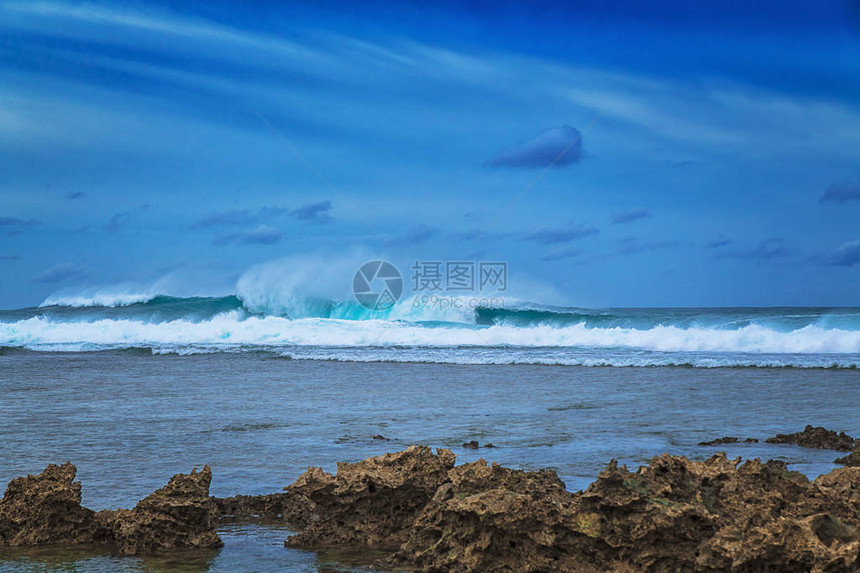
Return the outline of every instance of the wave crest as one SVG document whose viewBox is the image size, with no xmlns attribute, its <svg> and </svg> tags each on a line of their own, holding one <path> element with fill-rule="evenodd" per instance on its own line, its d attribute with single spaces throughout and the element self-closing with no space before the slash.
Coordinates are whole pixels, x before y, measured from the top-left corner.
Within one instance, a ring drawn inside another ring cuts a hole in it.
<svg viewBox="0 0 860 573">
<path fill-rule="evenodd" d="M 55 293 L 46 298 L 38 307 L 42 308 L 52 306 L 62 306 L 74 308 L 97 307 L 108 307 L 112 308 L 150 302 L 158 296 L 165 296 L 161 292 L 127 292 L 105 291 L 96 291 L 91 293 L 71 294 Z"/>
</svg>

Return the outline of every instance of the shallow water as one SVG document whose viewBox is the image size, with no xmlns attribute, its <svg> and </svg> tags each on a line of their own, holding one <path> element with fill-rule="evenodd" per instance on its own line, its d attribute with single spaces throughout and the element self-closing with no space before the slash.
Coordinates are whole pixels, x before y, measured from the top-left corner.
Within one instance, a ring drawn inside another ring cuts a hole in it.
<svg viewBox="0 0 860 573">
<path fill-rule="evenodd" d="M 179 356 L 130 351 L 75 353 L 13 351 L 0 354 L 0 482 L 42 470 L 46 464 L 72 460 L 77 466 L 85 505 L 94 509 L 128 507 L 165 483 L 171 475 L 208 464 L 213 468 L 212 494 L 219 496 L 275 492 L 292 481 L 310 464 L 334 471 L 336 461 L 355 461 L 418 443 L 453 448 L 460 463 L 481 457 L 524 469 L 555 468 L 571 490 L 585 487 L 612 458 L 635 466 L 664 451 L 703 459 L 718 449 L 697 446 L 697 442 L 726 435 L 763 439 L 776 433 L 798 431 L 809 423 L 860 435 L 860 372 L 851 369 L 689 368 L 678 367 L 614 368 L 524 365 L 475 365 L 293 360 L 252 353 Z M 207 555 L 177 555 L 168 562 L 79 553 L 18 553 L 16 561 L 0 561 L 0 570 L 43 571 L 273 570 L 332 571 L 332 558 L 282 547 L 288 530 L 270 523 L 224 524 L 221 529 L 226 547 Z M 721 446 L 732 456 L 778 458 L 812 477 L 831 470 L 836 452 L 760 443 Z M 473 439 L 499 447 L 469 451 L 459 445 Z M 390 441 L 371 439 L 379 433 Z"/>
</svg>

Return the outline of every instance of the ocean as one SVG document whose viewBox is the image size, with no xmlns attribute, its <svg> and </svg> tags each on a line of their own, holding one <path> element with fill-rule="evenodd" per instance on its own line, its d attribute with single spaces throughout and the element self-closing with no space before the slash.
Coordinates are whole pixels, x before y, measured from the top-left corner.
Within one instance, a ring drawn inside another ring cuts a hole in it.
<svg viewBox="0 0 860 573">
<path fill-rule="evenodd" d="M 183 354 L 230 352 L 262 352 L 285 358 L 340 361 L 482 364 L 529 364 L 601 366 L 779 367 L 814 368 L 857 368 L 860 363 L 860 308 L 585 309 L 503 301 L 495 307 L 472 307 L 473 298 L 406 299 L 384 311 L 369 310 L 355 302 L 309 297 L 281 299 L 260 296 L 241 299 L 236 296 L 183 298 L 160 295 L 119 294 L 84 297 L 50 297 L 41 306 L 0 312 L 0 347 L 62 352 L 143 349 L 156 354 Z"/>
<path fill-rule="evenodd" d="M 522 469 L 554 468 L 572 491 L 586 487 L 612 458 L 634 467 L 663 452 L 702 459 L 722 448 L 731 456 L 777 458 L 811 477 L 830 471 L 837 452 L 763 443 L 765 437 L 819 425 L 860 436 L 860 309 L 773 308 L 709 309 L 585 309 L 512 302 L 503 308 L 429 307 L 407 301 L 379 314 L 354 303 L 308 298 L 275 304 L 233 296 L 181 298 L 156 294 L 49 299 L 39 307 L 0 312 L 0 481 L 40 471 L 49 463 L 75 462 L 85 505 L 94 509 L 130 507 L 177 473 L 207 464 L 213 468 L 212 495 L 276 493 L 312 465 L 334 472 L 336 461 L 353 461 L 418 444 L 452 448 L 460 463 L 483 458 Z M 224 522 L 219 529 L 226 547 L 213 552 L 156 558 L 123 558 L 100 551 L 56 548 L 0 552 L 0 571 L 342 571 L 371 556 L 316 554 L 282 547 L 289 530 L 277 522 Z M 698 442 L 727 435 L 763 440 L 708 448 Z M 497 446 L 472 450 L 461 446 L 472 439 Z"/>
</svg>

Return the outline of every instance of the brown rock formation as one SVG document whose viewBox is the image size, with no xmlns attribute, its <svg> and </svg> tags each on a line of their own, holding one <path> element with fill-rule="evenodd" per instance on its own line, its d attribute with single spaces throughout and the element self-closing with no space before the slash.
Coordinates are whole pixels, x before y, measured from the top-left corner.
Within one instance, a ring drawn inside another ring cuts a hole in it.
<svg viewBox="0 0 860 573">
<path fill-rule="evenodd" d="M 836 459 L 833 463 L 844 465 L 851 467 L 860 467 L 860 443 L 857 443 L 853 451 L 847 455 Z"/>
<path fill-rule="evenodd" d="M 305 529 L 286 541 L 291 546 L 315 549 L 381 549 L 392 552 L 379 566 L 429 572 L 473 573 L 523 572 L 624 573 L 747 573 L 762 572 L 857 573 L 860 569 L 860 467 L 843 467 L 812 481 L 778 461 L 730 461 L 723 452 L 701 462 L 663 454 L 633 472 L 612 462 L 585 492 L 570 493 L 553 471 L 519 471 L 480 461 L 455 467 L 452 451 L 415 446 L 401 452 L 339 465 L 335 476 L 312 467 L 282 494 L 209 498 L 210 469 L 178 475 L 131 510 L 93 512 L 80 506 L 80 484 L 74 481 L 74 465 L 49 466 L 43 474 L 13 480 L 0 504 L 0 545 L 25 545 L 60 542 L 113 544 L 123 553 L 136 554 L 177 549 L 221 546 L 213 527 L 217 514 L 278 516 Z"/>
<path fill-rule="evenodd" d="M 301 495 L 312 503 L 311 525 L 298 535 L 288 539 L 287 544 L 296 547 L 338 547 L 345 544 L 358 545 L 388 545 L 401 543 L 415 518 L 447 479 L 448 471 L 454 466 L 455 456 L 450 450 L 438 449 L 435 454 L 425 446 L 412 446 L 401 452 L 368 459 L 357 463 L 338 463 L 337 475 L 332 475 L 319 468 L 310 468 L 287 489 L 290 495 Z"/>
<path fill-rule="evenodd" d="M 822 427 L 814 427 L 808 424 L 803 431 L 791 434 L 779 434 L 765 440 L 767 443 L 780 444 L 795 444 L 803 447 L 821 449 L 829 449 L 841 451 L 851 451 L 855 445 L 855 439 L 843 432 L 838 433 L 832 430 L 828 430 Z"/>
<path fill-rule="evenodd" d="M 759 439 L 751 438 L 747 438 L 743 440 L 736 437 L 726 436 L 712 440 L 699 442 L 698 445 L 701 446 L 709 446 L 726 444 L 745 443 L 757 443 Z"/>
<path fill-rule="evenodd" d="M 412 524 L 408 537 L 398 552 L 383 562 L 387 566 L 407 565 L 423 571 L 556 571 L 562 557 L 573 553 L 569 544 L 572 538 L 568 524 L 574 524 L 573 498 L 553 471 L 527 472 L 513 470 L 479 460 L 453 469 L 449 473 L 449 482 L 439 488 L 431 501 Z"/>
<path fill-rule="evenodd" d="M 211 473 L 207 465 L 203 471 L 175 475 L 165 487 L 158 490 L 137 504 L 133 510 L 109 510 L 96 513 L 81 506 L 81 483 L 73 481 L 77 471 L 73 464 L 67 463 L 61 466 L 49 465 L 43 473 L 15 479 L 11 481 L 0 504 L 0 545 L 22 546 L 48 544 L 111 544 L 127 555 L 178 549 L 221 547 L 221 542 L 214 529 L 214 506 L 208 495 Z"/>
<path fill-rule="evenodd" d="M 209 496 L 209 488 L 212 475 L 208 465 L 200 472 L 194 470 L 189 474 L 178 474 L 172 477 L 167 485 L 149 495 L 138 503 L 133 510 L 99 511 L 98 518 L 104 529 L 112 532 L 112 540 L 122 554 L 134 554 L 160 552 L 178 549 L 217 548 L 223 545 L 215 530 L 217 516 L 215 506 Z"/>
<path fill-rule="evenodd" d="M 482 447 L 485 448 L 495 448 L 496 446 L 491 443 L 487 443 L 481 446 L 479 442 L 475 440 L 471 440 L 471 441 L 463 443 L 461 447 L 468 449 L 478 449 Z"/>
<path fill-rule="evenodd" d="M 453 468 L 453 454 L 442 449 L 434 456 L 427 448 L 412 448 L 400 453 L 339 466 L 336 477 L 312 468 L 288 489 L 290 494 L 299 493 L 315 503 L 311 525 L 287 544 L 309 548 L 340 546 L 399 546 L 398 550 L 379 564 L 385 567 L 408 567 L 419 571 L 476 572 L 547 571 L 703 572 L 812 571 L 839 573 L 860 572 L 860 468 L 842 468 L 812 482 L 797 472 L 788 471 L 784 463 L 729 460 L 721 453 L 702 463 L 664 454 L 633 473 L 613 462 L 585 492 L 569 493 L 553 471 L 523 472 L 480 461 Z"/>
<path fill-rule="evenodd" d="M 94 512 L 81 506 L 81 483 L 75 481 L 76 467 L 69 462 L 59 466 L 51 464 L 40 474 L 17 478 L 10 482 L 0 503 L 0 546 L 38 545 L 50 543 L 84 543 L 92 541 L 96 527 Z"/>
</svg>

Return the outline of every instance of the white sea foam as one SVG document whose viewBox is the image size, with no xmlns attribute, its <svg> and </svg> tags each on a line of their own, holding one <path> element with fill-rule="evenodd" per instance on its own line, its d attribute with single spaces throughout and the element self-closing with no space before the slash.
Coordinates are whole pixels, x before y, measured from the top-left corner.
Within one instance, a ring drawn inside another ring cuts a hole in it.
<svg viewBox="0 0 860 573">
<path fill-rule="evenodd" d="M 658 326 L 648 329 L 620 328 L 591 328 L 581 324 L 560 327 L 546 326 L 521 327 L 498 325 L 483 328 L 451 324 L 440 328 L 407 322 L 375 319 L 358 321 L 352 320 L 309 318 L 292 320 L 278 317 L 244 317 L 236 311 L 221 314 L 204 321 L 179 320 L 157 323 L 132 320 L 57 321 L 42 317 L 0 324 L 0 345 L 24 347 L 51 345 L 78 345 L 172 347 L 216 345 L 226 348 L 253 347 L 326 347 L 359 348 L 364 347 L 477 348 L 538 349 L 546 348 L 622 350 L 626 352 L 698 353 L 792 355 L 803 356 L 860 354 L 860 331 L 844 330 L 810 325 L 793 331 L 783 332 L 756 325 L 731 330 Z"/>
</svg>

